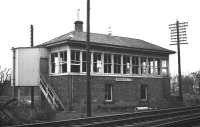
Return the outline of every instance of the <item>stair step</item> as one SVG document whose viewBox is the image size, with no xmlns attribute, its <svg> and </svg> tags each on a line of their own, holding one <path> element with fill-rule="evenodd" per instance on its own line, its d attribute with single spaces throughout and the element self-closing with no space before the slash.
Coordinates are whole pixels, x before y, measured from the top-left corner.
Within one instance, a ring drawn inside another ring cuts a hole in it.
<svg viewBox="0 0 200 127">
<path fill-rule="evenodd" d="M 64 110 L 64 106 L 56 93 L 49 83 L 48 84 L 44 76 L 41 74 L 40 79 L 40 88 L 44 95 L 47 100 L 52 108 L 52 109 L 60 111 L 63 111 Z"/>
</svg>

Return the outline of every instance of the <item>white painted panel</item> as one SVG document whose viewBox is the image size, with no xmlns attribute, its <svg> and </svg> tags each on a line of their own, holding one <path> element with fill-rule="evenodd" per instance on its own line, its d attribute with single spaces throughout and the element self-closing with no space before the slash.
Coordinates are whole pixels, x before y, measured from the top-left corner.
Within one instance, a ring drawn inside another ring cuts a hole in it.
<svg viewBox="0 0 200 127">
<path fill-rule="evenodd" d="M 48 57 L 48 53 L 46 49 L 42 48 L 19 48 L 17 49 L 16 50 L 16 77 L 16 86 L 37 86 L 39 85 L 40 77 L 40 58 L 46 58 Z"/>
</svg>

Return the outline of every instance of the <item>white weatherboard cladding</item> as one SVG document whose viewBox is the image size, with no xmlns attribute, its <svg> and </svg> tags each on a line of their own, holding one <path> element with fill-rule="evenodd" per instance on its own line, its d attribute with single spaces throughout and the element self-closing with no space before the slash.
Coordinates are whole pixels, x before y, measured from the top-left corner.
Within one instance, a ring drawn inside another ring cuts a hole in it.
<svg viewBox="0 0 200 127">
<path fill-rule="evenodd" d="M 20 49 L 16 49 L 16 75 L 15 73 L 16 79 L 16 86 L 37 86 L 39 85 L 40 77 L 40 58 L 44 58 L 47 57 L 47 51 L 46 49 L 38 48 L 18 48 Z"/>
</svg>

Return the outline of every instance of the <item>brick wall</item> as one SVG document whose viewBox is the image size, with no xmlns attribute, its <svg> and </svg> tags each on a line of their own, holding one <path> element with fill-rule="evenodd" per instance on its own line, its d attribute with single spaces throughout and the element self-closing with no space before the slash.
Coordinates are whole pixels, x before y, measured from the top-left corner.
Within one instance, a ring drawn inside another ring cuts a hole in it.
<svg viewBox="0 0 200 127">
<path fill-rule="evenodd" d="M 144 104 L 140 99 L 140 89 L 141 85 L 146 85 L 148 88 L 148 102 L 145 102 L 145 106 L 146 105 L 153 107 L 166 107 L 168 103 L 166 99 L 169 95 L 169 89 L 170 83 L 168 78 L 148 78 L 136 77 L 132 78 L 131 77 L 132 81 L 115 81 L 116 77 L 106 76 L 92 76 L 91 79 L 92 104 L 96 106 L 105 104 L 104 97 L 105 99 L 105 84 L 112 84 L 113 86 L 113 102 L 110 104 L 127 104 L 137 106 L 143 105 Z M 64 75 L 62 76 L 53 76 L 49 77 L 49 81 L 62 101 L 66 108 L 67 109 L 71 107 L 75 107 L 86 101 L 86 76 L 76 75 Z"/>
</svg>

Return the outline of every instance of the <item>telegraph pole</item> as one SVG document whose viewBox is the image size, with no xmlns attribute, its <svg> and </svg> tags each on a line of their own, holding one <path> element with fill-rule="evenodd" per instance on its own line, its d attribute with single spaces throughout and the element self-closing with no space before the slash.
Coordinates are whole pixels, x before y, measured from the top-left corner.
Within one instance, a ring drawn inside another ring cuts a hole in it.
<svg viewBox="0 0 200 127">
<path fill-rule="evenodd" d="M 186 28 L 188 25 L 188 23 L 187 22 L 183 22 L 181 23 L 177 20 L 175 24 L 171 24 L 170 23 L 169 28 L 171 31 L 171 42 L 176 42 L 172 44 L 169 45 L 177 45 L 178 59 L 178 78 L 179 90 L 179 94 L 180 100 L 182 103 L 183 99 L 182 87 L 181 72 L 181 63 L 180 48 L 180 44 L 189 44 L 184 42 L 188 41 L 187 40 L 186 33 Z"/>
<path fill-rule="evenodd" d="M 91 92 L 90 77 L 90 57 L 91 59 L 90 54 L 90 0 L 87 0 L 87 117 L 91 117 Z"/>
<path fill-rule="evenodd" d="M 31 86 L 31 107 L 33 110 L 34 106 L 34 86 Z M 31 45 L 29 46 L 33 47 L 34 46 L 33 41 L 33 34 L 34 30 L 33 25 L 30 25 L 31 33 Z"/>
</svg>

